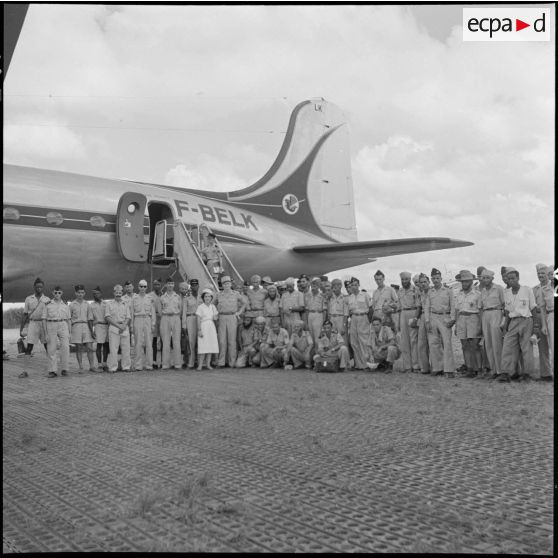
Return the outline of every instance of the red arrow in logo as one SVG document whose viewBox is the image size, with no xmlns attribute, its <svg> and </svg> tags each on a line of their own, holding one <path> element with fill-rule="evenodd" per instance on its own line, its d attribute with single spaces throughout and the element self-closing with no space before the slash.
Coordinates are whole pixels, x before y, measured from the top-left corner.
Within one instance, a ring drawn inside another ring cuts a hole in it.
<svg viewBox="0 0 558 558">
<path fill-rule="evenodd" d="M 524 29 L 531 26 L 527 23 L 519 19 L 516 19 L 516 32 Z"/>
</svg>

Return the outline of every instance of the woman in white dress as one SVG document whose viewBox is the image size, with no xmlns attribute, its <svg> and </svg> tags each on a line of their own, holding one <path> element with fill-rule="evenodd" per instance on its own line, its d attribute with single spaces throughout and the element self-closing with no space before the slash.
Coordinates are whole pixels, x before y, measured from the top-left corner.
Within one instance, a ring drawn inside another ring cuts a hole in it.
<svg viewBox="0 0 558 558">
<path fill-rule="evenodd" d="M 219 352 L 218 341 L 215 323 L 218 317 L 218 312 L 216 308 L 212 303 L 213 297 L 213 292 L 209 289 L 203 289 L 202 296 L 203 303 L 200 304 L 196 312 L 198 331 L 198 365 L 197 370 L 201 370 L 206 359 L 207 361 L 207 368 L 211 370 L 210 360 L 212 355 Z"/>
</svg>

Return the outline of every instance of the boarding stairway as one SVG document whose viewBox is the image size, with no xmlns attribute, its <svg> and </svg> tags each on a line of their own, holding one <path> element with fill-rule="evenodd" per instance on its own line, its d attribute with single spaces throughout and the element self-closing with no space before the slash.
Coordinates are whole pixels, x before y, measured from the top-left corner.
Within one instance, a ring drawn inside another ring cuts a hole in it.
<svg viewBox="0 0 558 558">
<path fill-rule="evenodd" d="M 203 260 L 201 252 L 204 239 L 197 226 L 188 226 L 180 220 L 170 223 L 166 220 L 161 220 L 155 226 L 155 232 L 152 255 L 152 264 L 165 264 L 174 262 L 182 279 L 198 278 L 200 292 L 206 287 L 218 293 L 219 288 Z M 222 260 L 221 264 L 223 271 L 219 274 L 219 278 L 226 275 L 230 276 L 239 288 L 243 283 L 243 278 L 236 269 L 216 238 L 216 244 L 222 253 Z"/>
</svg>

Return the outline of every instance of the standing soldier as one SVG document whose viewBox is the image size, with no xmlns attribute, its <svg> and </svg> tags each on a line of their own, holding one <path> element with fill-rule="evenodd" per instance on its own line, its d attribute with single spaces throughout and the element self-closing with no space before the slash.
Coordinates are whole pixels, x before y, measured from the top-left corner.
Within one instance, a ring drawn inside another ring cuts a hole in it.
<svg viewBox="0 0 558 558">
<path fill-rule="evenodd" d="M 130 372 L 131 365 L 130 342 L 130 334 L 129 325 L 131 320 L 130 305 L 122 300 L 123 290 L 122 285 L 118 284 L 113 287 L 114 300 L 107 302 L 105 310 L 105 319 L 109 325 L 108 329 L 109 343 L 108 370 L 113 373 L 117 371 L 118 365 L 118 350 L 121 349 L 122 370 L 126 372 Z"/>
<path fill-rule="evenodd" d="M 180 342 L 182 358 L 182 368 L 186 368 L 188 350 L 184 320 L 181 319 L 182 326 L 181 331 L 181 340 Z M 182 309 L 184 307 L 186 298 L 188 294 L 189 290 L 189 286 L 187 281 L 183 281 L 179 283 L 179 288 L 178 293 L 181 298 Z"/>
<path fill-rule="evenodd" d="M 397 291 L 397 295 L 399 300 L 399 325 L 397 328 L 401 334 L 401 350 L 402 356 L 403 372 L 418 372 L 420 369 L 417 356 L 417 339 L 418 337 L 417 320 L 419 301 L 419 296 L 416 288 L 411 283 L 411 274 L 408 272 L 401 272 L 400 275 L 402 288 Z"/>
<path fill-rule="evenodd" d="M 453 293 L 451 289 L 442 285 L 442 278 L 440 270 L 433 268 L 431 272 L 433 287 L 428 291 L 424 310 L 426 327 L 429 334 L 429 343 L 432 362 L 432 375 L 436 376 L 446 374 L 451 377 L 455 374 L 455 365 L 452 346 L 451 329 L 455 322 L 452 318 L 455 314 Z"/>
<path fill-rule="evenodd" d="M 304 310 L 304 297 L 303 293 L 294 290 L 294 286 L 295 282 L 294 278 L 290 277 L 285 281 L 286 285 L 286 291 L 282 294 L 280 302 L 281 319 L 282 327 L 288 331 L 289 337 L 292 332 L 294 320 L 302 319 L 301 314 Z"/>
<path fill-rule="evenodd" d="M 155 326 L 156 318 L 155 306 L 151 297 L 147 295 L 147 281 L 143 279 L 138 282 L 139 293 L 133 296 L 131 304 L 131 330 L 133 333 L 135 341 L 135 362 L 134 366 L 135 370 L 142 371 L 145 365 L 146 370 L 153 370 L 152 337 Z"/>
<path fill-rule="evenodd" d="M 339 360 L 339 369 L 343 371 L 348 371 L 350 368 L 350 361 L 348 348 L 346 346 L 342 335 L 337 332 L 333 331 L 333 324 L 329 319 L 323 322 L 323 331 L 318 341 L 317 346 L 316 353 L 313 358 L 314 362 L 318 361 L 320 358 L 335 357 Z"/>
<path fill-rule="evenodd" d="M 49 365 L 48 378 L 57 377 L 57 365 L 56 360 L 57 342 L 60 342 L 61 375 L 66 376 L 68 372 L 69 360 L 69 349 L 71 325 L 70 324 L 71 319 L 69 309 L 65 302 L 62 301 L 62 290 L 60 286 L 55 286 L 53 290 L 53 299 L 48 302 L 44 305 L 42 317 L 47 335 L 47 349 L 49 361 Z"/>
<path fill-rule="evenodd" d="M 431 370 L 430 361 L 430 353 L 428 341 L 428 333 L 426 327 L 425 314 L 424 310 L 426 302 L 427 295 L 430 288 L 428 276 L 420 272 L 418 281 L 419 287 L 418 296 L 418 314 L 417 318 L 418 322 L 417 343 L 417 356 L 421 371 L 422 374 L 429 374 Z"/>
<path fill-rule="evenodd" d="M 360 283 L 358 279 L 353 277 L 351 281 L 351 287 L 352 291 L 348 298 L 348 307 L 350 318 L 349 340 L 353 351 L 355 369 L 360 370 L 365 370 L 368 358 L 368 345 L 370 333 L 370 329 L 369 314 L 371 310 L 372 302 L 369 293 L 360 291 Z"/>
<path fill-rule="evenodd" d="M 230 276 L 223 276 L 221 281 L 224 290 L 217 295 L 215 303 L 219 316 L 217 334 L 218 332 L 219 353 L 217 367 L 223 368 L 227 360 L 230 368 L 234 368 L 237 358 L 237 336 L 238 320 L 240 316 L 245 310 L 244 301 L 239 293 L 231 289 L 232 282 Z"/>
<path fill-rule="evenodd" d="M 250 282 L 246 280 L 245 280 L 241 286 L 240 287 L 239 291 L 243 300 L 243 302 L 245 306 L 245 312 L 247 311 L 251 311 L 250 305 L 250 301 L 248 297 L 248 292 L 250 288 Z"/>
<path fill-rule="evenodd" d="M 327 301 L 327 319 L 331 321 L 333 326 L 333 329 L 343 337 L 346 346 L 348 347 L 348 319 L 349 313 L 347 297 L 341 293 L 342 283 L 340 279 L 337 278 L 332 280 L 331 285 L 332 290 L 331 295 Z"/>
<path fill-rule="evenodd" d="M 109 352 L 108 329 L 108 325 L 105 319 L 106 302 L 102 298 L 102 293 L 100 287 L 98 286 L 92 290 L 93 298 L 93 302 L 90 303 L 91 314 L 93 322 L 92 326 L 95 333 L 96 349 L 97 362 L 101 369 L 106 370 L 107 368 L 107 360 Z"/>
<path fill-rule="evenodd" d="M 497 380 L 503 382 L 509 381 L 516 368 L 519 350 L 523 358 L 523 372 L 519 379 L 528 380 L 532 379 L 530 373 L 534 368 L 533 350 L 530 338 L 533 330 L 532 311 L 536 309 L 536 303 L 532 289 L 519 285 L 519 272 L 513 268 L 507 267 L 507 277 L 510 287 L 504 293 L 505 309 L 504 313 L 505 317 L 503 326 L 504 336 L 502 352 L 502 372 Z"/>
<path fill-rule="evenodd" d="M 554 308 L 554 295 L 553 290 L 548 279 L 547 268 L 546 264 L 537 264 L 536 267 L 537 274 L 540 284 L 532 288 L 539 313 L 538 315 L 540 324 L 539 333 L 539 341 L 538 345 L 539 351 L 540 373 L 540 379 L 543 381 L 551 381 L 552 377 L 552 364 L 551 355 L 554 356 L 553 350 L 553 336 L 549 336 L 551 327 L 553 335 L 553 325 L 549 327 L 549 323 L 553 324 L 553 320 L 548 320 L 548 316 L 552 316 Z"/>
<path fill-rule="evenodd" d="M 74 287 L 76 296 L 75 300 L 70 303 L 69 307 L 71 318 L 71 343 L 76 344 L 76 355 L 80 373 L 82 369 L 82 353 L 85 348 L 91 371 L 96 373 L 97 369 L 95 368 L 94 359 L 93 342 L 95 334 L 93 328 L 93 317 L 88 303 L 84 300 L 85 294 L 85 287 L 80 284 Z"/>
<path fill-rule="evenodd" d="M 302 293 L 303 297 L 304 305 L 304 309 L 301 313 L 301 319 L 303 320 L 305 328 L 309 329 L 308 328 L 308 312 L 306 306 L 307 301 L 310 290 L 310 281 L 309 277 L 305 274 L 301 274 L 297 281 L 297 288 L 298 292 Z"/>
<path fill-rule="evenodd" d="M 203 301 L 198 293 L 199 289 L 199 279 L 191 279 L 190 284 L 190 292 L 185 298 L 183 302 L 182 319 L 182 329 L 186 332 L 188 353 L 187 368 L 194 368 L 197 351 L 197 325 L 196 310 Z"/>
<path fill-rule="evenodd" d="M 223 270 L 222 261 L 222 253 L 216 242 L 216 235 L 210 232 L 207 237 L 207 246 L 201 250 L 201 255 L 204 262 L 205 262 L 210 274 L 215 282 L 215 284 L 218 284 L 218 279 Z"/>
<path fill-rule="evenodd" d="M 318 277 L 314 277 L 311 282 L 311 288 L 305 300 L 305 308 L 307 313 L 308 329 L 312 337 L 314 345 L 316 346 L 321 335 L 322 326 L 324 319 L 324 312 L 326 311 L 326 307 L 324 297 L 320 290 L 321 281 Z"/>
<path fill-rule="evenodd" d="M 274 284 L 270 284 L 267 289 L 267 295 L 264 301 L 264 311 L 263 315 L 266 320 L 267 326 L 270 326 L 272 321 L 280 321 L 280 297 L 277 288 Z"/>
<path fill-rule="evenodd" d="M 474 275 L 468 270 L 461 270 L 459 280 L 463 288 L 457 293 L 455 303 L 455 310 L 456 334 L 461 342 L 465 365 L 467 371 L 465 375 L 466 378 L 472 378 L 478 375 L 482 368 L 482 363 L 479 342 L 482 336 L 481 329 L 480 311 L 482 306 L 481 299 L 481 294 L 479 290 L 473 288 Z"/>
<path fill-rule="evenodd" d="M 124 283 L 124 286 L 122 300 L 128 304 L 131 305 L 132 298 L 134 295 L 134 286 L 132 282 L 128 280 Z"/>
<path fill-rule="evenodd" d="M 171 366 L 171 338 L 172 340 L 172 361 L 175 369 L 182 369 L 182 360 L 180 348 L 182 301 L 181 296 L 174 291 L 175 284 L 173 279 L 169 276 L 166 281 L 166 292 L 160 297 L 161 309 L 161 317 L 160 330 L 162 342 L 162 369 L 169 369 Z"/>
<path fill-rule="evenodd" d="M 494 272 L 486 269 L 481 272 L 481 325 L 484 344 L 491 373 L 489 377 L 493 379 L 501 374 L 501 365 L 503 338 L 501 326 L 504 308 L 504 288 L 500 285 L 493 284 Z"/>
<path fill-rule="evenodd" d="M 267 294 L 267 290 L 261 287 L 261 277 L 258 275 L 253 275 L 250 280 L 252 288 L 247 290 L 247 296 L 249 300 L 249 308 L 254 317 L 263 316 L 264 310 L 264 300 Z"/>
<path fill-rule="evenodd" d="M 373 317 L 379 317 L 384 325 L 385 325 L 391 322 L 391 314 L 398 312 L 398 297 L 395 289 L 384 284 L 385 276 L 381 270 L 378 270 L 374 275 L 374 279 L 378 287 L 373 293 L 371 303 L 373 311 Z"/>
<path fill-rule="evenodd" d="M 28 377 L 27 369 L 29 366 L 29 361 L 34 345 L 39 342 L 43 344 L 48 355 L 46 328 L 42 318 L 45 305 L 51 300 L 43 294 L 44 284 L 40 278 L 36 278 L 34 282 L 34 293 L 25 298 L 24 311 L 20 328 L 20 337 L 24 337 L 24 326 L 29 322 L 27 337 L 27 345 L 24 356 L 24 368 L 18 377 L 23 378 Z"/>
<path fill-rule="evenodd" d="M 153 301 L 156 314 L 156 321 L 153 333 L 152 347 L 153 351 L 153 359 L 154 363 L 153 366 L 155 369 L 160 368 L 160 361 L 158 357 L 159 351 L 161 311 L 161 304 L 160 299 L 162 295 L 162 280 L 158 278 L 152 281 L 152 290 L 149 294 Z"/>
<path fill-rule="evenodd" d="M 290 337 L 289 343 L 287 349 L 287 357 L 285 361 L 285 369 L 299 368 L 304 366 L 308 369 L 311 369 L 312 355 L 312 351 L 314 344 L 310 332 L 304 329 L 304 324 L 303 320 L 297 320 L 293 322 L 293 332 Z M 287 363 L 291 360 L 293 364 L 291 365 Z"/>
</svg>

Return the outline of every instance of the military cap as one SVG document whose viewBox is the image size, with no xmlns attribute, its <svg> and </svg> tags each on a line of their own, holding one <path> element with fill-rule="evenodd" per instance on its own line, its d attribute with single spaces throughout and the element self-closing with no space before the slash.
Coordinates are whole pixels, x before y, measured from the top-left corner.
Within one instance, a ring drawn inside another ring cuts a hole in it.
<svg viewBox="0 0 558 558">
<path fill-rule="evenodd" d="M 481 277 L 487 277 L 494 278 L 495 273 L 492 271 L 485 268 L 486 269 L 483 269 L 481 273 Z"/>
<path fill-rule="evenodd" d="M 502 266 L 501 269 L 501 275 L 505 275 L 507 272 L 507 268 L 506 266 Z"/>
<path fill-rule="evenodd" d="M 168 276 L 170 277 L 167 277 L 166 282 L 167 283 L 174 283 L 174 280 L 172 276 Z"/>
<path fill-rule="evenodd" d="M 360 284 L 360 283 L 359 279 L 355 277 L 351 277 L 350 282 L 353 283 L 351 282 L 356 282 Z"/>
<path fill-rule="evenodd" d="M 511 272 L 520 273 L 513 267 L 506 267 L 506 275 L 510 273 Z"/>
<path fill-rule="evenodd" d="M 474 280 L 475 276 L 468 270 L 461 270 L 459 274 L 459 279 L 456 279 L 459 281 Z"/>
<path fill-rule="evenodd" d="M 44 282 L 38 277 L 37 277 L 34 282 L 34 285 L 40 284 L 44 284 Z"/>
<path fill-rule="evenodd" d="M 230 276 L 226 275 L 221 278 L 221 283 L 223 284 L 227 282 L 232 282 Z"/>
<path fill-rule="evenodd" d="M 195 278 L 190 280 L 190 284 L 191 286 L 194 285 L 199 285 L 199 280 Z"/>
<path fill-rule="evenodd" d="M 482 271 L 486 269 L 484 266 L 478 266 L 477 269 L 477 277 L 480 277 L 482 273 Z"/>
<path fill-rule="evenodd" d="M 214 294 L 213 291 L 211 289 L 207 288 L 205 288 L 202 292 L 202 297 L 206 294 L 210 294 L 213 298 Z"/>
<path fill-rule="evenodd" d="M 435 268 L 432 268 L 431 273 L 431 277 L 435 275 L 441 275 L 441 271 Z"/>
<path fill-rule="evenodd" d="M 328 282 L 328 276 L 322 275 L 321 277 L 320 275 L 320 280 L 324 282 Z"/>
<path fill-rule="evenodd" d="M 53 291 L 62 291 L 62 289 L 59 285 L 55 285 L 57 286 L 54 286 Z"/>
<path fill-rule="evenodd" d="M 309 280 L 309 279 L 308 275 L 305 274 L 301 274 L 298 279 L 302 279 L 304 278 L 308 280 Z"/>
<path fill-rule="evenodd" d="M 93 288 L 92 291 L 101 292 L 101 290 L 100 286 L 97 286 Z"/>
<path fill-rule="evenodd" d="M 313 277 L 311 281 L 312 284 L 319 284 L 321 283 L 321 279 L 318 277 Z"/>
<path fill-rule="evenodd" d="M 376 276 L 380 276 L 385 277 L 385 275 L 382 271 L 378 269 L 375 273 L 374 276 L 374 277 Z"/>
<path fill-rule="evenodd" d="M 273 283 L 273 282 L 270 277 L 271 276 L 264 276 L 262 279 L 262 283 L 266 285 L 272 285 Z"/>
<path fill-rule="evenodd" d="M 545 271 L 546 273 L 547 266 L 545 264 L 539 263 L 537 264 L 536 265 L 536 270 L 537 272 L 541 271 Z"/>
<path fill-rule="evenodd" d="M 84 285 L 80 284 L 78 284 L 74 286 L 74 289 L 76 292 L 80 290 L 85 290 L 85 289 Z"/>
<path fill-rule="evenodd" d="M 427 280 L 431 280 L 430 279 L 426 274 L 421 272 L 419 275 L 419 280 L 422 280 L 420 279 L 426 278 Z"/>
<path fill-rule="evenodd" d="M 341 279 L 337 278 L 334 278 L 331 282 L 332 287 L 335 284 L 342 284 L 342 283 Z"/>
<path fill-rule="evenodd" d="M 266 322 L 265 318 L 262 316 L 257 316 L 255 319 L 255 323 L 258 324 L 265 324 Z"/>
<path fill-rule="evenodd" d="M 271 283 L 267 285 L 268 292 L 271 289 L 275 288 L 276 290 L 277 286 L 275 283 Z"/>
<path fill-rule="evenodd" d="M 421 277 L 421 273 L 416 273 L 412 278 L 413 282 L 416 283 L 420 280 Z"/>
<path fill-rule="evenodd" d="M 124 284 L 124 286 L 130 285 L 133 283 L 129 280 L 127 280 Z"/>
<path fill-rule="evenodd" d="M 331 321 L 328 319 L 327 319 L 323 321 L 322 326 L 328 325 L 332 326 L 333 325 Z"/>
<path fill-rule="evenodd" d="M 403 279 L 411 279 L 411 273 L 404 271 L 400 273 L 400 278 Z"/>
</svg>

